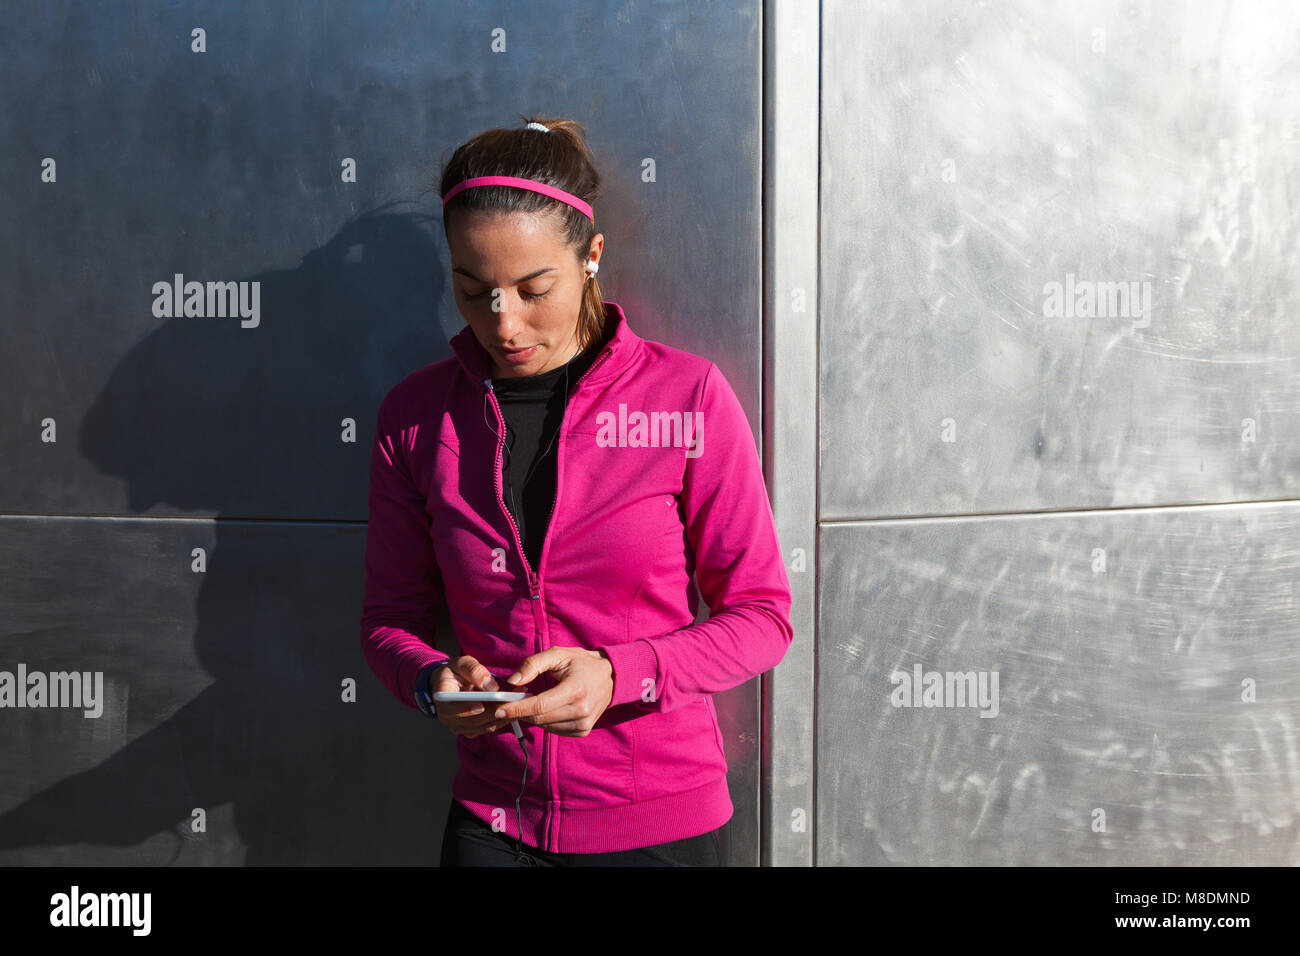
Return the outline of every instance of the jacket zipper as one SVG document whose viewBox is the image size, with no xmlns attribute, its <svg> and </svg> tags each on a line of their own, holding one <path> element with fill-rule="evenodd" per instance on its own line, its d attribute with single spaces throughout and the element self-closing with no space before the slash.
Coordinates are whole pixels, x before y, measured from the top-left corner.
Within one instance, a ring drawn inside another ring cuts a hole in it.
<svg viewBox="0 0 1300 956">
<path fill-rule="evenodd" d="M 523 548 L 517 525 L 504 504 L 503 493 L 502 457 L 506 424 L 494 391 L 486 388 L 490 395 L 500 428 L 494 466 L 494 482 L 499 504 L 512 529 L 521 560 L 527 572 L 533 599 L 539 599 L 540 576 L 530 565 Z M 562 433 L 567 420 L 569 401 L 584 381 L 611 353 L 613 347 L 609 345 L 574 384 L 567 395 L 559 429 Z M 551 523 L 558 500 L 559 449 L 557 444 L 556 484 L 540 554 L 545 555 L 545 545 L 550 535 Z"/>
<path fill-rule="evenodd" d="M 506 424 L 494 391 L 484 385 L 484 390 L 489 393 L 500 427 L 494 465 L 494 482 L 499 504 L 511 528 L 521 560 L 528 574 L 530 596 L 532 600 L 540 599 L 540 574 L 532 569 L 525 553 L 516 523 L 504 503 L 503 490 L 502 457 Z M 575 383 L 567 395 L 559 429 L 561 434 L 567 421 L 569 401 L 584 381 L 612 351 L 612 345 L 605 348 L 593 363 Z M 544 535 L 540 554 L 545 557 L 545 546 L 551 531 L 551 523 L 558 500 L 560 445 L 556 446 L 556 485 Z M 544 772 L 549 765 L 549 757 L 551 749 L 548 745 L 548 734 L 542 735 L 543 749 L 539 764 Z M 550 802 L 554 804 L 555 794 L 551 792 L 552 779 L 545 779 Z"/>
</svg>

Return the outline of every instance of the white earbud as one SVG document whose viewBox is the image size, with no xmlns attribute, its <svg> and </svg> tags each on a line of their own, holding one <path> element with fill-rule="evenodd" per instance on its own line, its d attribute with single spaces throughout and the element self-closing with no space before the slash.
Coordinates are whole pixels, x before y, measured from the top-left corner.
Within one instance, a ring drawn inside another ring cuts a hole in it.
<svg viewBox="0 0 1300 956">
<path fill-rule="evenodd" d="M 597 261 L 588 261 L 585 268 L 588 275 L 594 275 L 598 271 L 599 265 Z"/>
</svg>

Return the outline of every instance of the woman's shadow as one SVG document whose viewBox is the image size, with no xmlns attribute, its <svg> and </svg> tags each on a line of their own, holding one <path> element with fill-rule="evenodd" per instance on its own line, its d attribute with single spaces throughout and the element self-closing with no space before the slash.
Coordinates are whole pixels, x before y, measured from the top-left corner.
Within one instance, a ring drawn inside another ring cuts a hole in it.
<svg viewBox="0 0 1300 956">
<path fill-rule="evenodd" d="M 175 643 L 169 623 L 121 638 L 133 646 L 115 674 L 133 694 L 133 738 L 97 765 L 36 792 L 0 817 L 0 852 L 9 862 L 225 863 L 243 856 L 246 864 L 433 864 L 456 763 L 452 735 L 396 700 L 367 667 L 358 642 L 370 449 L 379 400 L 407 373 L 451 354 L 436 316 L 444 279 L 428 216 L 381 207 L 357 217 L 294 268 L 259 273 L 260 324 L 244 329 L 238 317 L 167 318 L 120 362 L 81 424 L 79 451 L 102 470 L 126 480 L 130 516 L 167 517 L 196 512 L 230 520 L 198 524 L 147 520 L 118 524 L 104 543 L 112 552 L 129 534 L 146 535 L 188 593 L 195 527 L 209 547 L 197 592 L 193 654 L 165 654 Z M 16 660 L 40 660 L 50 646 L 49 632 L 12 647 Z M 195 683 L 194 656 L 213 683 L 188 700 L 175 686 Z M 171 716 L 154 718 L 135 700 L 152 695 L 168 700 Z M 91 608 L 70 606 L 68 632 L 90 630 Z M 114 857 L 70 844 L 129 848 Z M 162 594 L 169 580 L 161 575 L 142 589 Z M 355 444 L 344 441 L 344 419 L 355 419 Z M 445 613 L 437 624 L 440 646 L 450 631 Z M 66 734 L 35 749 L 70 747 Z M 356 703 L 344 699 L 348 678 L 356 680 Z M 175 844 L 150 840 L 160 832 L 174 833 Z M 207 816 L 206 830 L 195 828 L 196 808 Z"/>
</svg>

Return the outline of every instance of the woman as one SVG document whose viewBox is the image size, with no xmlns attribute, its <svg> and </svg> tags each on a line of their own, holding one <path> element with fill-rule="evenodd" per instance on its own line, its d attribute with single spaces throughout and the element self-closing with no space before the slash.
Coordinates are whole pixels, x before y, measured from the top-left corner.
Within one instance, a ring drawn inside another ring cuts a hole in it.
<svg viewBox="0 0 1300 956">
<path fill-rule="evenodd" d="M 442 865 L 719 865 L 718 829 L 732 816 L 723 743 L 711 697 L 775 666 L 791 643 L 790 592 L 753 439 L 738 400 L 714 362 L 635 335 L 619 305 L 602 300 L 595 276 L 604 247 L 591 208 L 600 180 L 575 122 L 545 118 L 516 129 L 490 129 L 457 148 L 440 177 L 456 302 L 468 326 L 450 339 L 454 356 L 416 371 L 391 390 L 380 405 L 372 461 L 361 641 L 368 665 L 400 701 L 435 718 L 456 735 L 460 763 L 443 840 Z M 436 691 L 525 690 L 528 698 L 502 705 L 434 702 Z M 463 654 L 449 659 L 433 648 L 432 620 L 444 600 Z M 712 616 L 694 624 L 701 592 Z"/>
</svg>

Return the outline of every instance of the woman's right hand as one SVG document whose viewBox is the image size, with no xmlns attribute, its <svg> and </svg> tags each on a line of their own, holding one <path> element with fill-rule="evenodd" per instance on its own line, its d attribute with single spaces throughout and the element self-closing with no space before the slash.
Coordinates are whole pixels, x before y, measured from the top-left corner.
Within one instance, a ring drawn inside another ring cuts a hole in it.
<svg viewBox="0 0 1300 956">
<path fill-rule="evenodd" d="M 493 675 L 472 656 L 463 655 L 452 659 L 448 665 L 437 669 L 430 677 L 430 692 L 459 692 L 476 690 L 495 691 L 500 689 Z M 455 734 L 473 738 L 484 732 L 494 722 L 493 713 L 498 705 L 492 703 L 490 711 L 485 710 L 486 705 L 481 702 L 433 702 L 437 718 Z"/>
</svg>

